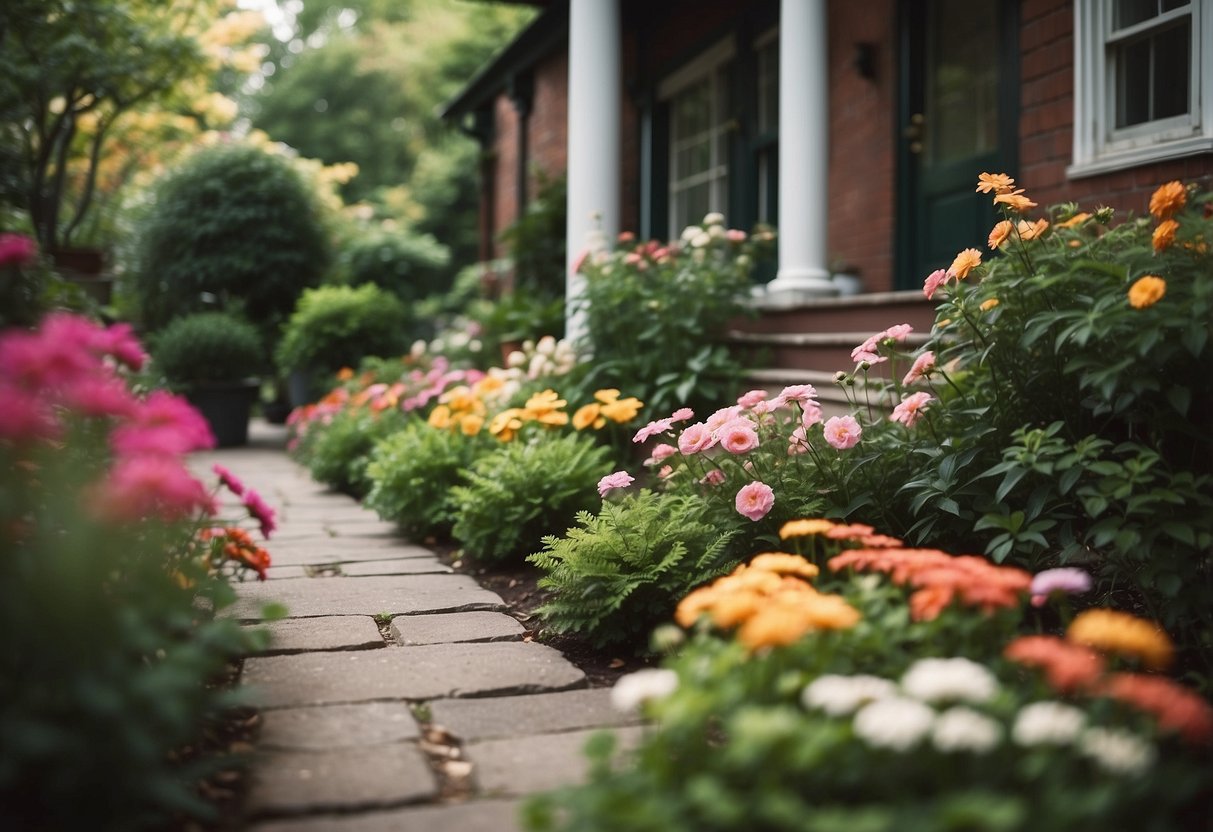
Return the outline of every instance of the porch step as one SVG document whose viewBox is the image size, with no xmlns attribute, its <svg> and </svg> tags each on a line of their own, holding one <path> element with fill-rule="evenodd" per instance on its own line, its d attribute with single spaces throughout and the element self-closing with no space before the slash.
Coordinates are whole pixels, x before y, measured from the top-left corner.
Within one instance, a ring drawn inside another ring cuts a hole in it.
<svg viewBox="0 0 1213 832">
<path fill-rule="evenodd" d="M 816 299 L 810 302 L 789 306 L 758 302 L 754 306 L 758 316 L 733 321 L 732 328 L 738 331 L 756 333 L 792 333 L 863 332 L 862 336 L 854 344 L 860 343 L 869 335 L 896 324 L 909 323 L 917 333 L 929 332 L 935 317 L 935 305 L 926 299 L 920 291 L 914 290 Z"/>
<path fill-rule="evenodd" d="M 834 373 L 841 371 L 851 372 L 855 366 L 851 356 L 852 350 L 872 335 L 873 331 L 782 332 L 778 331 L 754 332 L 731 330 L 726 337 L 733 349 L 748 358 L 759 358 L 770 367 L 825 372 L 832 379 Z M 929 328 L 922 332 L 912 332 L 902 344 L 906 350 L 913 351 L 928 341 Z"/>
</svg>

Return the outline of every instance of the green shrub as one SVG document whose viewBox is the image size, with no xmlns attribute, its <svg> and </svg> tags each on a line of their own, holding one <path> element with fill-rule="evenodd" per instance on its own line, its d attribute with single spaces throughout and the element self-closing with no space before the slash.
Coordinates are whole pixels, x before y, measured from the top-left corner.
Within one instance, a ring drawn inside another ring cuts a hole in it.
<svg viewBox="0 0 1213 832">
<path fill-rule="evenodd" d="M 254 376 L 265 364 L 265 355 L 257 330 L 250 324 L 230 314 L 221 312 L 203 312 L 176 318 L 162 331 L 155 336 L 153 354 L 155 365 L 170 383 L 178 386 L 196 382 L 235 381 Z"/>
<path fill-rule="evenodd" d="M 451 277 L 449 273 L 450 252 L 432 236 L 379 231 L 366 234 L 346 246 L 339 254 L 338 260 L 350 285 L 374 284 L 407 301 L 414 301 L 447 291 L 450 287 Z"/>
<path fill-rule="evenodd" d="M 315 197 L 286 158 L 255 147 L 234 143 L 198 150 L 156 184 L 152 201 L 136 226 L 138 268 L 136 275 L 139 304 L 144 324 L 153 329 L 164 326 L 173 317 L 210 308 L 242 312 L 259 326 L 267 343 L 272 343 L 303 289 L 318 284 L 330 261 L 329 246 Z"/>
<path fill-rule="evenodd" d="M 670 619 L 678 601 L 696 585 L 735 565 L 728 546 L 736 531 L 722 531 L 704 520 L 704 505 L 698 498 L 687 495 L 664 494 L 643 490 L 618 502 L 604 502 L 597 516 L 585 511 L 577 515 L 577 526 L 569 529 L 564 537 L 544 536 L 543 550 L 527 558 L 547 573 L 540 581 L 540 586 L 554 593 L 538 611 L 552 632 L 581 634 L 599 647 L 612 643 L 643 644 L 654 627 Z"/>
<path fill-rule="evenodd" d="M 459 481 L 460 473 L 469 466 L 486 440 L 432 427 L 415 419 L 401 430 L 385 438 L 373 448 L 366 471 L 371 486 L 364 502 L 384 519 L 396 522 L 405 533 L 417 538 L 448 536 L 455 519 L 455 510 L 451 490 Z"/>
<path fill-rule="evenodd" d="M 309 444 L 306 462 L 310 472 L 315 479 L 337 490 L 359 497 L 365 496 L 372 487 L 368 472 L 371 455 L 376 443 L 404 427 L 406 418 L 399 410 L 391 409 L 378 414 L 352 408 L 337 412 L 326 425 L 314 427 L 315 437 Z"/>
<path fill-rule="evenodd" d="M 574 520 L 578 512 L 588 510 L 598 503 L 597 482 L 612 470 L 608 449 L 597 444 L 591 435 L 571 433 L 561 436 L 537 435 L 532 440 L 511 442 L 479 458 L 464 475 L 465 484 L 453 488 L 450 493 L 455 519 L 453 534 L 471 558 L 481 561 L 500 561 L 527 554 L 538 547 L 544 535 L 567 528 Z"/>
<path fill-rule="evenodd" d="M 276 352 L 277 363 L 283 371 L 300 370 L 329 376 L 344 367 L 356 367 L 363 358 L 371 356 L 383 357 L 401 353 L 407 348 L 409 313 L 401 300 L 375 285 L 364 285 L 359 287 L 329 286 L 305 291 L 286 326 Z"/>
<path fill-rule="evenodd" d="M 512 288 L 516 292 L 548 299 L 563 298 L 565 293 L 566 271 L 566 227 L 567 189 L 564 177 L 548 179 L 541 177 L 535 196 L 528 204 L 525 213 L 501 233 L 501 240 L 506 245 L 512 270 Z"/>
</svg>

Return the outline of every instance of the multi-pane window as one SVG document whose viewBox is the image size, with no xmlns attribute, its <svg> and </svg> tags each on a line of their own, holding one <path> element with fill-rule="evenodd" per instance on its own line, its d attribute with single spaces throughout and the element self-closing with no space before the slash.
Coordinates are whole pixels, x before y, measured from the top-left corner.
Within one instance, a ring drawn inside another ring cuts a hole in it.
<svg viewBox="0 0 1213 832">
<path fill-rule="evenodd" d="M 730 122 L 728 73 L 732 65 L 731 59 L 711 61 L 698 76 L 686 80 L 670 97 L 669 217 L 671 237 L 676 237 L 686 225 L 698 224 L 708 212 L 725 210 L 728 191 L 728 135 Z"/>
<path fill-rule="evenodd" d="M 777 30 L 772 30 L 760 38 L 755 43 L 757 75 L 756 79 L 757 123 L 755 142 L 757 177 L 757 220 L 773 224 L 777 219 L 778 179 L 779 78 L 779 42 Z"/>
<path fill-rule="evenodd" d="M 1076 51 L 1074 161 L 1070 174 L 1093 173 L 1213 149 L 1213 6 L 1209 0 L 1075 0 Z"/>
</svg>

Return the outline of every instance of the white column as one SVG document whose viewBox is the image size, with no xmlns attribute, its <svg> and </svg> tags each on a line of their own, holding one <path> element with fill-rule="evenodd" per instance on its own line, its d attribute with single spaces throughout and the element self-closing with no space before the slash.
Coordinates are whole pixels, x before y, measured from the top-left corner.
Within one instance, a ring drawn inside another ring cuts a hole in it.
<svg viewBox="0 0 1213 832">
<path fill-rule="evenodd" d="M 829 84 L 827 0 L 782 0 L 780 13 L 779 118 L 779 266 L 777 276 L 766 288 L 771 302 L 795 302 L 811 297 L 836 294 L 828 268 L 828 176 Z"/>
<path fill-rule="evenodd" d="M 621 148 L 621 38 L 618 0 L 570 0 L 568 106 L 567 221 L 566 229 L 567 261 L 566 298 L 568 302 L 565 337 L 577 339 L 584 335 L 584 314 L 576 310 L 585 280 L 572 267 L 592 240 L 600 234 L 608 241 L 613 241 L 619 231 Z"/>
</svg>

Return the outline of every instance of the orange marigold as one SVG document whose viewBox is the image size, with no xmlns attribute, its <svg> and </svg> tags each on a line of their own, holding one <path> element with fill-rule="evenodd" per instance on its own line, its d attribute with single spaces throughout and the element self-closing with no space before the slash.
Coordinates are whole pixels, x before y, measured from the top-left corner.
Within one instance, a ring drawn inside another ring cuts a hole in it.
<svg viewBox="0 0 1213 832">
<path fill-rule="evenodd" d="M 798 575 L 810 578 L 819 575 L 819 568 L 801 556 L 782 552 L 770 552 L 757 555 L 749 562 L 750 569 L 761 570 L 783 575 Z"/>
<path fill-rule="evenodd" d="M 601 414 L 601 405 L 597 403 L 590 403 L 579 408 L 574 414 L 572 418 L 572 423 L 575 429 L 579 431 L 592 426 L 595 429 L 600 429 L 606 425 L 606 419 Z"/>
<path fill-rule="evenodd" d="M 1091 217 L 1090 213 L 1083 212 L 1076 214 L 1067 220 L 1058 223 L 1056 227 L 1059 228 L 1068 229 L 1083 223 Z"/>
<path fill-rule="evenodd" d="M 1015 180 L 1007 175 L 1002 173 L 991 174 L 991 173 L 984 172 L 979 174 L 976 192 L 981 193 L 988 193 L 992 192 L 1000 194 L 1008 192 L 1012 190 L 1014 186 Z"/>
<path fill-rule="evenodd" d="M 998 306 L 1000 302 L 998 298 L 989 298 L 981 303 L 979 307 L 981 311 L 988 311 Z"/>
<path fill-rule="evenodd" d="M 1037 203 L 1033 202 L 1023 195 L 1023 190 L 1021 189 L 1008 193 L 999 193 L 994 199 L 995 204 L 1002 204 L 1007 206 L 1009 210 L 1019 213 L 1030 209 L 1037 206 Z"/>
<path fill-rule="evenodd" d="M 1186 205 L 1187 195 L 1186 188 L 1181 182 L 1176 180 L 1161 185 L 1150 198 L 1149 205 L 1149 212 L 1160 221 L 1169 219 Z"/>
<path fill-rule="evenodd" d="M 1034 222 L 1030 222 L 1025 220 L 1020 220 L 1017 224 L 1017 230 L 1022 240 L 1027 241 L 1038 238 L 1048 229 L 1049 225 L 1048 221 L 1042 218 Z"/>
<path fill-rule="evenodd" d="M 1008 239 L 1014 227 L 1012 223 L 1006 219 L 997 223 L 990 232 L 988 238 L 988 247 L 991 249 L 997 249 Z"/>
<path fill-rule="evenodd" d="M 1153 246 L 1155 253 L 1160 252 L 1171 246 L 1174 242 L 1176 232 L 1179 226 L 1178 222 L 1172 219 L 1167 219 L 1159 224 L 1154 231 L 1152 239 Z"/>
<path fill-rule="evenodd" d="M 1104 671 L 1104 662 L 1101 656 L 1089 648 L 1071 643 L 1054 636 L 1033 635 L 1021 637 L 1010 643 L 1004 651 L 1004 657 L 1021 664 L 1043 670 L 1050 686 L 1061 693 L 1067 694 L 1089 688 L 1100 679 Z"/>
<path fill-rule="evenodd" d="M 948 274 L 963 280 L 973 269 L 981 264 L 981 253 L 978 249 L 970 248 L 962 251 L 958 254 L 951 265 L 948 269 Z"/>
<path fill-rule="evenodd" d="M 1146 308 L 1155 304 L 1166 294 L 1166 281 L 1157 276 L 1147 275 L 1138 279 L 1128 290 L 1128 301 L 1133 308 L 1140 309 Z"/>
<path fill-rule="evenodd" d="M 1102 691 L 1105 695 L 1151 714 L 1157 719 L 1160 728 L 1178 733 L 1191 743 L 1208 744 L 1213 738 L 1213 707 L 1196 693 L 1168 678 L 1141 674 L 1119 673 L 1110 677 Z"/>
<path fill-rule="evenodd" d="M 779 534 L 780 538 L 785 540 L 791 537 L 797 537 L 824 534 L 833 528 L 836 524 L 829 520 L 817 518 L 818 519 L 799 519 L 786 522 L 781 528 Z"/>
<path fill-rule="evenodd" d="M 1155 622 L 1144 620 L 1123 612 L 1107 609 L 1090 609 L 1079 614 L 1071 623 L 1065 635 L 1069 641 L 1089 646 L 1102 651 L 1140 658 L 1149 668 L 1164 669 L 1172 663 L 1174 656 L 1174 646 L 1170 639 Z"/>
</svg>

